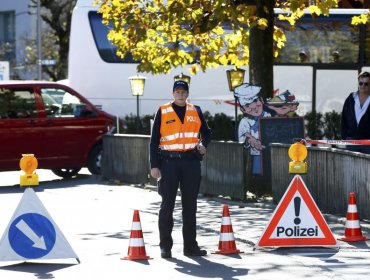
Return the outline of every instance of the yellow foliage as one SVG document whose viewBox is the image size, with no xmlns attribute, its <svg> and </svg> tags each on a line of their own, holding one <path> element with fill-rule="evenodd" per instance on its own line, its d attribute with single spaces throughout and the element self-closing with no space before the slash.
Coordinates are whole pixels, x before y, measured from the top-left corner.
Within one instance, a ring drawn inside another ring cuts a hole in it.
<svg viewBox="0 0 370 280">
<path fill-rule="evenodd" d="M 189 73 L 193 75 L 197 75 L 196 74 L 199 70 L 198 66 L 196 65 L 192 65 L 189 69 Z"/>
<path fill-rule="evenodd" d="M 221 65 L 228 65 L 228 60 L 226 56 L 224 55 L 223 55 L 218 59 L 220 60 L 218 60 Z"/>
<path fill-rule="evenodd" d="M 351 23 L 354 25 L 365 24 L 369 22 L 370 22 L 370 15 L 368 14 L 363 14 L 359 16 L 354 16 Z"/>
<path fill-rule="evenodd" d="M 263 18 L 259 18 L 261 19 L 258 19 L 258 24 L 261 29 L 264 29 L 268 27 L 268 23 L 267 19 Z"/>
<path fill-rule="evenodd" d="M 256 7 L 247 5 L 235 5 L 234 1 L 214 0 L 170 0 L 166 1 L 160 0 L 94 0 L 103 18 L 102 22 L 111 27 L 107 38 L 118 47 L 117 54 L 123 58 L 130 51 L 134 59 L 140 60 L 138 71 L 154 73 L 167 73 L 174 67 L 193 64 L 188 72 L 195 74 L 201 70 L 222 65 L 234 65 L 241 68 L 249 63 L 249 28 L 257 27 L 263 30 L 269 27 L 268 19 L 257 16 Z M 303 9 L 307 8 L 312 15 L 328 14 L 329 8 L 338 5 L 338 0 L 315 0 L 310 7 L 307 0 L 287 0 L 285 1 L 275 1 L 277 7 L 291 11 L 284 15 L 279 15 L 279 20 L 285 20 L 292 25 L 305 14 Z M 274 27 L 274 46 L 273 55 L 277 56 L 280 49 L 284 47 L 286 40 L 285 33 L 281 30 Z M 369 16 L 362 15 L 353 19 L 353 24 L 363 24 L 369 21 Z M 224 25 L 226 21 L 232 29 L 225 32 Z M 195 65 L 195 55 L 198 59 Z"/>
<path fill-rule="evenodd" d="M 308 9 L 311 14 L 320 15 L 321 13 L 321 11 L 319 7 L 315 5 L 312 5 L 308 7 Z"/>
<path fill-rule="evenodd" d="M 274 31 L 273 36 L 274 40 L 276 43 L 276 47 L 279 49 L 283 48 L 283 45 L 284 47 L 286 41 L 286 37 L 283 31 L 279 28 L 275 28 Z"/>
</svg>

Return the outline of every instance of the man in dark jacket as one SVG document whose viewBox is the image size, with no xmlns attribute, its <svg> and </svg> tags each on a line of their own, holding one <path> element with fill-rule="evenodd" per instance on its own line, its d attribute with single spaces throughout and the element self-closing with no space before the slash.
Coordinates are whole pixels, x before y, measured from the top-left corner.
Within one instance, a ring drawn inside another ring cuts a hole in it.
<svg viewBox="0 0 370 280">
<path fill-rule="evenodd" d="M 370 99 L 370 72 L 361 72 L 358 77 L 358 84 L 359 88 L 358 91 L 351 93 L 347 98 L 344 103 L 342 112 L 341 127 L 341 135 L 343 140 L 353 140 L 370 139 L 370 105 L 369 107 Z M 347 149 L 354 151 L 366 153 L 370 154 L 370 146 L 347 146 Z"/>
<path fill-rule="evenodd" d="M 200 162 L 201 158 L 206 152 L 206 148 L 211 139 L 211 132 L 201 110 L 198 106 L 188 103 L 187 99 L 189 95 L 189 87 L 186 81 L 175 81 L 173 88 L 173 101 L 165 104 L 160 107 L 156 114 L 153 126 L 150 144 L 150 154 L 151 176 L 158 180 L 158 193 L 162 196 L 162 201 L 160 206 L 158 224 L 159 228 L 161 256 L 163 258 L 171 258 L 172 254 L 171 250 L 173 246 L 172 232 L 174 225 L 173 213 L 178 189 L 181 189 L 182 215 L 183 227 L 182 229 L 184 244 L 183 252 L 185 256 L 205 256 L 208 252 L 200 248 L 196 240 L 196 222 L 197 200 L 200 186 L 201 174 L 201 166 Z"/>
</svg>

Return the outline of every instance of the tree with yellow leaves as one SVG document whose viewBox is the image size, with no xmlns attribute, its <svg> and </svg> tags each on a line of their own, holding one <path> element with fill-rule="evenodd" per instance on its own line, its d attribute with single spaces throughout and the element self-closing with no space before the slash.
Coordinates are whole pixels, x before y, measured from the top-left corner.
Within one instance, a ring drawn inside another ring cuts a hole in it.
<svg viewBox="0 0 370 280">
<path fill-rule="evenodd" d="M 280 8 L 288 12 L 279 16 L 279 20 L 286 20 L 292 25 L 304 15 L 304 9 L 308 10 L 312 16 L 329 15 L 329 8 L 337 7 L 339 0 L 280 0 L 170 0 L 166 1 L 158 0 L 96 0 L 95 4 L 99 5 L 99 11 L 102 15 L 104 24 L 112 23 L 112 27 L 109 32 L 108 39 L 118 47 L 117 56 L 124 57 L 130 52 L 134 59 L 139 61 L 138 72 L 149 72 L 154 74 L 167 73 L 173 68 L 191 64 L 190 72 L 192 74 L 222 65 L 233 65 L 238 68 L 249 65 L 250 71 L 249 83 L 261 85 L 264 90 L 263 97 L 271 97 L 273 85 L 273 59 L 284 46 L 286 39 L 283 31 L 274 25 L 274 8 Z M 368 20 L 367 16 L 356 18 L 354 23 L 362 23 Z M 230 32 L 226 32 L 225 25 L 228 25 Z"/>
</svg>

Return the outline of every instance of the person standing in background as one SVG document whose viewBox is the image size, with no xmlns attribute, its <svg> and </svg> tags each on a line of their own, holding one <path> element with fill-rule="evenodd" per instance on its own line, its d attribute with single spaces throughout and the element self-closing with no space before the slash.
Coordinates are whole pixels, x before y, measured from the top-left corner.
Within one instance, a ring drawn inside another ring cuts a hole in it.
<svg viewBox="0 0 370 280">
<path fill-rule="evenodd" d="M 343 106 L 341 118 L 341 135 L 343 140 L 353 140 L 370 139 L 370 109 L 369 105 L 370 101 L 370 72 L 365 71 L 358 74 L 358 90 L 350 94 L 346 99 Z M 360 152 L 370 154 L 370 146 L 360 146 L 351 145 L 347 146 L 348 150 Z"/>
</svg>

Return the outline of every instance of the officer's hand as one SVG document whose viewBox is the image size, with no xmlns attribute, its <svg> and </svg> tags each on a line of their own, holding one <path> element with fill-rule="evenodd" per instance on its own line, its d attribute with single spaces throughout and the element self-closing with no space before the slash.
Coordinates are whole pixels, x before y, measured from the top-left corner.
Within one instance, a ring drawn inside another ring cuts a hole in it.
<svg viewBox="0 0 370 280">
<path fill-rule="evenodd" d="M 151 176 L 156 179 L 162 178 L 161 177 L 161 173 L 159 168 L 151 168 Z"/>
<path fill-rule="evenodd" d="M 200 154 L 204 155 L 206 152 L 206 147 L 204 147 L 204 146 L 200 144 L 196 146 L 196 148 L 199 152 Z"/>
</svg>

